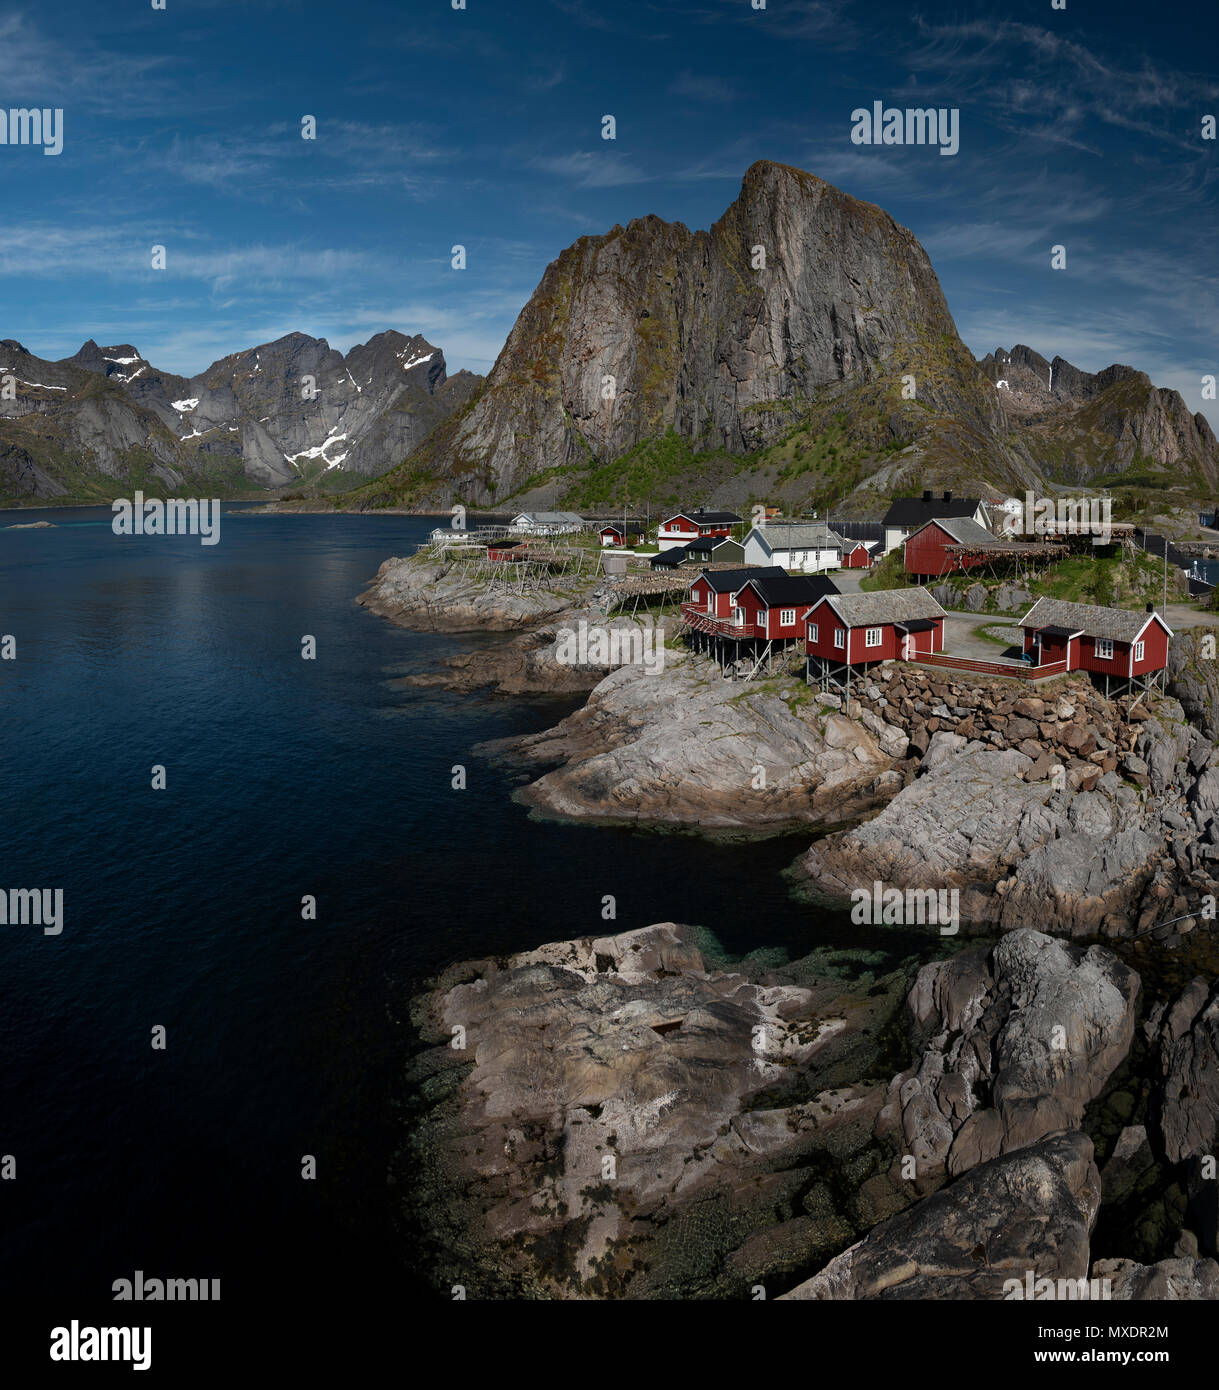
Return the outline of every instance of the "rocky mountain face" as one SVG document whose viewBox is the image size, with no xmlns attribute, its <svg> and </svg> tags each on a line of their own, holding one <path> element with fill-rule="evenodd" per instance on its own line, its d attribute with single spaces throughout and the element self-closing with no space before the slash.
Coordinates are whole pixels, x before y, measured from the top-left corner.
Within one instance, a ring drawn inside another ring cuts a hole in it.
<svg viewBox="0 0 1219 1390">
<path fill-rule="evenodd" d="M 915 237 L 878 207 L 856 200 L 813 175 L 784 165 L 760 161 L 746 172 L 738 199 L 707 232 L 648 216 L 576 242 L 549 265 L 487 379 L 465 411 L 451 417 L 384 484 L 364 489 L 367 503 L 464 500 L 478 504 L 527 495 L 562 467 L 561 501 L 591 505 L 620 484 L 642 491 L 655 483 L 634 452 L 675 436 L 692 457 L 666 471 L 713 503 L 738 505 L 757 495 L 788 501 L 830 497 L 859 511 L 901 490 L 931 481 L 985 493 L 1162 467 L 1209 485 L 1219 478 L 1219 447 L 1202 416 L 1191 416 L 1177 393 L 1155 389 L 1145 375 L 1121 366 L 1093 375 L 1019 347 L 977 362 L 961 342 L 929 258 Z"/>
<path fill-rule="evenodd" d="M 852 198 L 817 177 L 783 165 L 760 161 L 747 171 L 738 199 L 707 232 L 647 216 L 597 237 L 582 237 L 549 266 L 470 409 L 438 431 L 408 464 L 453 480 L 475 501 L 508 495 L 545 468 L 611 461 L 639 443 L 674 431 L 697 447 L 741 456 L 777 440 L 819 398 L 865 414 L 879 449 L 907 439 L 915 427 L 944 428 L 960 451 L 1002 426 L 1003 414 L 958 337 L 935 273 L 917 239 L 880 209 Z M 901 399 L 901 377 L 914 374 L 919 404 Z"/>
<path fill-rule="evenodd" d="M 158 370 L 131 345 L 100 346 L 90 339 L 71 357 L 55 363 L 39 359 L 11 339 L 0 344 L 0 386 L 6 373 L 13 378 L 12 398 L 0 400 L 0 500 L 108 497 L 137 486 L 156 492 L 194 485 L 231 488 L 284 486 L 301 481 L 341 486 L 351 475 L 374 476 L 399 462 L 472 393 L 481 378 L 464 371 L 448 378 L 443 353 L 423 338 L 386 331 L 343 355 L 322 340 L 299 333 L 226 357 L 191 379 Z"/>
</svg>

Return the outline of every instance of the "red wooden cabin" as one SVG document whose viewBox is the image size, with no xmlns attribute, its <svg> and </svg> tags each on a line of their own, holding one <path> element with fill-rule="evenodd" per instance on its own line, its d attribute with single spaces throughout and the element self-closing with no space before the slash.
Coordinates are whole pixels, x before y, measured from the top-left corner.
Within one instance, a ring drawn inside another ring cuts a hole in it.
<svg viewBox="0 0 1219 1390">
<path fill-rule="evenodd" d="M 1169 640 L 1173 634 L 1162 617 L 1154 611 L 1127 610 L 1041 598 L 1019 622 L 1024 632 L 1023 649 L 1035 667 L 1065 662 L 1065 671 L 1080 670 L 1105 678 L 1106 686 L 1132 684 L 1146 689 L 1167 666 Z"/>
<path fill-rule="evenodd" d="M 826 595 L 839 593 L 837 586 L 828 577 L 809 575 L 789 575 L 782 571 L 778 574 L 755 574 L 734 596 L 734 615 L 751 628 L 753 636 L 772 641 L 798 640 L 804 636 L 803 619 L 810 606 Z"/>
<path fill-rule="evenodd" d="M 906 572 L 913 577 L 923 579 L 938 578 L 955 571 L 966 572 L 982 563 L 984 557 L 978 554 L 966 555 L 950 552 L 949 547 L 964 545 L 975 545 L 982 549 L 1001 546 L 997 538 L 970 517 L 938 518 L 926 522 L 904 542 L 904 560 Z"/>
<path fill-rule="evenodd" d="M 943 651 L 944 611 L 927 590 L 920 588 L 825 596 L 804 616 L 808 655 L 817 663 L 828 665 L 866 665 L 889 659 L 917 660 L 920 654 Z"/>
<path fill-rule="evenodd" d="M 741 518 L 734 513 L 725 511 L 709 511 L 700 509 L 679 513 L 662 520 L 658 529 L 658 544 L 662 549 L 705 537 L 729 537 L 734 525 L 740 524 Z"/>
<path fill-rule="evenodd" d="M 862 541 L 852 541 L 847 540 L 848 548 L 844 549 L 842 563 L 844 568 L 869 568 L 873 563 L 873 554 L 868 544 Z"/>
</svg>

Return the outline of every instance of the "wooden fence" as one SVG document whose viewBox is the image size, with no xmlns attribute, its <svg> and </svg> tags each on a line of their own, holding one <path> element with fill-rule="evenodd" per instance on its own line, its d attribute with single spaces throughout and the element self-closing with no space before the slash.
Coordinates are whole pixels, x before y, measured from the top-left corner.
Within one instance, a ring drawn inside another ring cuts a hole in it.
<svg viewBox="0 0 1219 1390">
<path fill-rule="evenodd" d="M 965 658 L 941 652 L 937 653 L 916 653 L 911 659 L 918 663 L 982 674 L 1013 677 L 1019 679 L 1037 679 L 1067 672 L 1066 660 L 1035 666 L 1026 663 L 1006 662 L 995 662 Z"/>
</svg>

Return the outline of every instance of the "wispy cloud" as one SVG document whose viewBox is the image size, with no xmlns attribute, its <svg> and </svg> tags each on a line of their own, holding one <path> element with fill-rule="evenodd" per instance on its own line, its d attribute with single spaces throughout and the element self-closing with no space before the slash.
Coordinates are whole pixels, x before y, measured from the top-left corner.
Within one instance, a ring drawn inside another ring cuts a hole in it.
<svg viewBox="0 0 1219 1390">
<path fill-rule="evenodd" d="M 724 103 L 734 101 L 739 93 L 733 83 L 723 78 L 708 74 L 695 74 L 688 71 L 683 71 L 677 75 L 668 89 L 673 95 L 695 101 L 718 103 Z"/>
<path fill-rule="evenodd" d="M 646 182 L 652 177 L 625 157 L 611 152 L 576 151 L 565 155 L 539 157 L 530 161 L 531 167 L 568 181 L 577 187 L 590 188 L 610 188 Z"/>
<path fill-rule="evenodd" d="M 113 109 L 118 93 L 132 115 L 156 109 L 165 110 L 173 90 L 172 76 L 182 63 L 172 55 L 110 50 L 85 36 L 74 34 L 70 42 L 35 25 L 24 12 L 14 12 L 0 17 L 0 91 L 23 94 L 22 104 L 56 105 L 66 109 Z"/>
</svg>

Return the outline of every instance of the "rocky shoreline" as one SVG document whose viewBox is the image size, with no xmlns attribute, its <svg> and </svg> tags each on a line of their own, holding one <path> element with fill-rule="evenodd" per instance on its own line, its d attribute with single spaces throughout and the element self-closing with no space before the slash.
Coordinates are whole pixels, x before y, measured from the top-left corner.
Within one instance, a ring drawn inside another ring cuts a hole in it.
<svg viewBox="0 0 1219 1390">
<path fill-rule="evenodd" d="M 460 656 L 410 684 L 517 693 L 589 693 L 584 705 L 549 729 L 475 750 L 528 774 L 517 795 L 545 816 L 752 833 L 806 826 L 818 833 L 791 871 L 801 893 L 840 903 L 864 888 L 955 889 L 962 922 L 1000 935 L 977 946 L 928 932 L 931 961 L 845 982 L 810 957 L 775 970 L 725 962 L 698 927 L 673 923 L 454 966 L 413 1002 L 422 1049 L 411 1064 L 412 1122 L 396 1166 L 405 1223 L 430 1252 L 438 1286 L 461 1282 L 477 1297 L 573 1298 L 750 1297 L 805 1299 L 1027 1297 L 1041 1281 L 1091 1282 L 1110 1298 L 1219 1298 L 1214 1154 L 1219 1141 L 1219 967 L 1212 928 L 1219 852 L 1219 688 L 1194 632 L 1180 645 L 1168 695 L 1110 701 L 1080 676 L 1039 687 L 895 664 L 877 669 L 847 703 L 787 675 L 736 683 L 668 638 L 662 667 L 565 665 L 559 645 L 575 622 L 603 623 L 596 590 L 521 606 L 471 598 L 419 562 L 389 561 L 362 602 L 408 626 L 501 633 L 489 651 Z"/>
<path fill-rule="evenodd" d="M 1111 1298 L 1219 1297 L 1213 1179 L 1202 1177 L 1219 1135 L 1219 1095 L 1214 1084 L 1219 992 L 1203 978 L 1145 1008 L 1139 975 L 1104 947 L 1077 948 L 1028 927 L 909 972 L 845 983 L 820 975 L 812 958 L 773 971 L 712 963 L 697 929 L 665 923 L 616 936 L 558 942 L 510 957 L 454 966 L 414 1003 L 414 1020 L 427 1046 L 411 1066 L 419 1101 L 399 1163 L 406 1215 L 434 1258 L 438 1286 L 461 1282 L 471 1297 L 610 1298 L 730 1297 L 845 1298 L 1006 1298 L 1038 1280 L 1109 1280 Z M 1157 1234 L 1127 1239 L 1140 1258 L 1093 1251 L 1098 1215 L 1154 1169 L 1163 1177 L 1139 1213 Z M 1148 1094 L 1122 1075 L 1142 1007 L 1144 1036 L 1161 1057 L 1161 1082 Z M 904 1030 L 913 1065 L 882 1082 L 887 1029 Z M 1105 1137 L 1106 1108 L 1127 1116 L 1115 1144 Z"/>
<path fill-rule="evenodd" d="M 952 888 L 964 921 L 1010 929 L 1031 921 L 1075 937 L 1131 935 L 1168 922 L 1179 939 L 1213 918 L 1219 866 L 1219 684 L 1201 650 L 1206 632 L 1183 633 L 1169 676 L 1183 698 L 1107 699 L 1082 676 L 1065 677 L 1032 693 L 1019 682 L 890 664 L 875 670 L 846 706 L 839 696 L 812 692 L 797 676 L 734 682 L 680 646 L 672 621 L 603 617 L 604 591 L 591 579 L 577 593 L 487 594 L 444 563 L 387 560 L 359 602 L 405 626 L 457 632 L 477 629 L 504 635 L 495 645 L 449 658 L 442 670 L 404 678 L 407 685 L 516 694 L 589 694 L 585 705 L 547 731 L 478 748 L 530 776 L 516 795 L 543 815 L 606 822 L 765 833 L 804 825 L 826 831 L 792 869 L 808 895 L 839 902 L 877 881 L 901 889 Z M 578 624 L 646 633 L 665 649 L 656 667 L 564 662 L 561 644 Z"/>
</svg>

